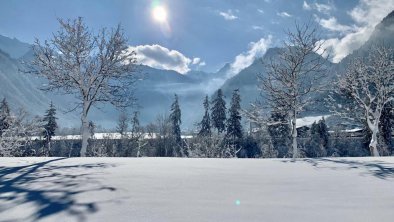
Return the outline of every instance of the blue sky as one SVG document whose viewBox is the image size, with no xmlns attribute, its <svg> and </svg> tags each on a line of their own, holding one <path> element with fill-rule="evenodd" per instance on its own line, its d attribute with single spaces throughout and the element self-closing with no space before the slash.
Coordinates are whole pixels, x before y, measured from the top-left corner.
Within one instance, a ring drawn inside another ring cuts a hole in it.
<svg viewBox="0 0 394 222">
<path fill-rule="evenodd" d="M 251 0 L 247 1 L 241 0 L 136 0 L 130 1 L 116 0 L 2 0 L 0 3 L 0 34 L 10 37 L 15 37 L 24 42 L 32 43 L 35 37 L 43 40 L 51 37 L 51 33 L 56 31 L 59 27 L 56 18 L 75 18 L 79 16 L 84 17 L 87 24 L 94 30 L 104 27 L 113 27 L 121 23 L 128 38 L 131 48 L 139 52 L 139 62 L 158 68 L 175 70 L 184 73 L 191 70 L 215 71 L 223 66 L 226 62 L 230 62 L 235 72 L 250 64 L 253 59 L 264 54 L 265 50 L 270 47 L 278 46 L 284 37 L 284 30 L 293 26 L 295 20 L 302 22 L 312 20 L 318 24 L 322 31 L 323 38 L 327 40 L 327 46 L 335 63 L 366 41 L 376 24 L 386 15 L 394 9 L 394 0 Z M 154 20 L 152 16 L 153 5 L 159 5 L 165 8 L 168 14 L 165 24 Z"/>
</svg>

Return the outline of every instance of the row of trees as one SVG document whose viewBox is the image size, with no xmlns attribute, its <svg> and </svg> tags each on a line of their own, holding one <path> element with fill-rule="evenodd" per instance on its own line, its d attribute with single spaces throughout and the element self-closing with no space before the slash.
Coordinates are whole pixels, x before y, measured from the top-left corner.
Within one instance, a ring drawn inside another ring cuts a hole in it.
<svg viewBox="0 0 394 222">
<path fill-rule="evenodd" d="M 220 88 L 210 102 L 208 96 L 206 96 L 203 103 L 204 109 L 204 114 L 201 122 L 197 124 L 199 129 L 196 137 L 187 139 L 181 137 L 181 110 L 178 97 L 175 93 L 174 101 L 171 106 L 170 115 L 159 115 L 155 123 L 148 124 L 146 130 L 148 134 L 157 133 L 156 144 L 157 156 L 176 156 L 180 157 L 191 156 L 220 157 L 235 157 L 241 149 L 242 145 L 243 131 L 241 121 L 241 111 L 239 90 L 234 90 L 229 110 L 226 107 L 226 101 Z"/>
<path fill-rule="evenodd" d="M 36 116 L 32 118 L 30 118 L 27 112 L 21 109 L 16 112 L 12 112 L 5 97 L 1 102 L 0 107 L 0 156 L 21 156 L 32 155 L 49 156 L 51 148 L 51 140 L 54 135 L 56 130 L 58 127 L 56 120 L 56 110 L 53 104 L 51 103 L 49 108 L 43 117 Z M 27 149 L 30 143 L 32 143 L 34 136 L 39 136 L 44 138 L 44 143 L 38 154 L 33 150 Z"/>
<path fill-rule="evenodd" d="M 291 125 L 292 157 L 297 158 L 301 156 L 297 137 L 297 118 L 307 107 L 316 102 L 316 98 L 319 93 L 330 91 L 330 95 L 327 100 L 331 109 L 330 111 L 343 118 L 347 118 L 365 124 L 371 134 L 369 145 L 371 155 L 379 157 L 378 144 L 378 136 L 379 128 L 382 124 L 382 115 L 384 111 L 392 113 L 392 104 L 394 100 L 394 56 L 393 49 L 383 44 L 373 45 L 367 56 L 357 56 L 348 65 L 344 73 L 339 73 L 333 89 L 328 90 L 323 82 L 328 80 L 327 53 L 323 47 L 324 43 L 319 36 L 316 28 L 308 24 L 300 25 L 296 24 L 295 31 L 287 33 L 287 39 L 279 53 L 267 66 L 267 72 L 259 76 L 261 88 L 264 94 L 263 102 L 254 106 L 255 109 L 247 113 L 249 119 L 266 128 L 272 125 Z M 266 109 L 271 113 L 271 118 L 266 118 Z M 386 138 L 391 137 L 386 134 Z"/>
<path fill-rule="evenodd" d="M 305 23 L 305 25 L 296 25 L 294 32 L 287 32 L 288 37 L 279 53 L 267 66 L 266 73 L 260 75 L 260 87 L 264 93 L 263 102 L 254 104 L 254 110 L 245 111 L 241 109 L 239 91 L 235 89 L 228 111 L 221 89 L 210 103 L 207 96 L 204 102 L 205 113 L 200 125 L 199 137 L 207 141 L 201 147 L 207 150 L 207 156 L 237 156 L 241 152 L 244 135 L 241 122 L 242 114 L 259 127 L 261 132 L 270 136 L 262 140 L 267 148 L 263 150 L 268 156 L 277 152 L 279 156 L 290 155 L 294 158 L 302 157 L 305 151 L 298 142 L 297 119 L 304 110 L 315 102 L 316 95 L 325 90 L 323 81 L 327 79 L 327 66 L 324 45 L 315 27 Z M 134 52 L 127 49 L 127 41 L 120 27 L 108 31 L 104 28 L 96 34 L 89 30 L 81 18 L 74 20 L 59 20 L 61 28 L 50 41 L 42 43 L 37 40 L 33 48 L 35 57 L 33 61 L 28 67 L 27 72 L 45 77 L 48 81 L 43 90 L 76 95 L 79 101 L 75 108 L 81 108 L 82 140 L 80 156 L 86 156 L 88 151 L 88 143 L 92 133 L 93 124 L 88 121 L 88 115 L 92 106 L 105 102 L 123 108 L 134 103 L 132 87 L 136 60 Z M 369 146 L 372 155 L 379 156 L 378 143 L 379 128 L 386 128 L 384 139 L 391 140 L 388 130 L 393 122 L 385 117 L 391 114 L 394 94 L 393 49 L 380 45 L 372 47 L 367 57 L 358 57 L 351 62 L 344 73 L 339 74 L 336 87 L 329 97 L 332 107 L 331 111 L 342 117 L 350 118 L 366 125 L 371 135 Z M 162 156 L 188 156 L 191 144 L 181 138 L 181 112 L 177 95 L 176 96 L 169 116 L 163 116 L 158 119 L 156 126 L 160 141 L 165 141 L 159 149 Z M 4 107 L 2 129 L 2 146 L 34 134 L 30 127 L 39 121 L 26 120 L 26 114 L 8 115 L 9 111 Z M 56 123 L 49 118 L 44 119 L 51 125 L 43 128 L 35 126 L 40 132 L 45 131 L 46 141 L 49 150 Z M 127 126 L 120 124 L 117 129 L 123 135 Z M 51 106 L 46 115 L 53 116 L 56 112 Z M 19 128 L 14 126 L 24 127 L 23 133 L 14 131 Z M 120 118 L 120 122 L 125 122 L 127 118 Z M 277 149 L 279 143 L 284 148 Z M 16 142 L 21 145 L 26 142 Z M 288 148 L 285 154 L 284 147 Z"/>
<path fill-rule="evenodd" d="M 230 107 L 227 111 L 226 104 L 222 90 L 220 88 L 214 96 L 211 103 L 207 95 L 203 103 L 204 109 L 204 115 L 199 125 L 200 131 L 199 129 L 197 140 L 203 141 L 196 150 L 203 151 L 207 157 L 233 157 L 237 156 L 242 147 L 243 132 L 241 111 L 241 100 L 239 90 L 234 90 L 230 103 Z M 210 104 L 213 106 L 210 109 Z"/>
</svg>

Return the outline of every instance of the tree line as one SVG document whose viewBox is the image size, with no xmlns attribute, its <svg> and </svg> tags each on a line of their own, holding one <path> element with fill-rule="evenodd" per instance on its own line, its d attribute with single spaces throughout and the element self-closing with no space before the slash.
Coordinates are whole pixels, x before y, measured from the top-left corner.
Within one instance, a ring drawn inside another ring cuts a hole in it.
<svg viewBox="0 0 394 222">
<path fill-rule="evenodd" d="M 128 132 L 129 115 L 123 111 L 119 117 L 117 130 L 121 136 L 121 142 L 102 144 L 92 139 L 96 127 L 88 118 L 91 107 L 103 103 L 110 103 L 123 110 L 134 103 L 133 88 L 137 64 L 135 52 L 128 50 L 127 41 L 120 26 L 110 30 L 103 29 L 95 33 L 88 28 L 81 17 L 74 20 L 65 20 L 59 19 L 60 29 L 50 41 L 41 42 L 37 40 L 33 46 L 34 54 L 33 63 L 27 64 L 25 72 L 43 77 L 48 81 L 41 90 L 58 92 L 75 95 L 78 101 L 74 108 L 81 110 L 81 141 L 78 156 L 137 156 L 148 155 L 185 157 L 189 156 L 214 157 L 312 157 L 358 155 L 367 155 L 361 151 L 351 153 L 341 148 L 341 131 L 332 129 L 330 134 L 324 118 L 310 127 L 305 133 L 299 127 L 299 117 L 316 103 L 320 95 L 324 95 L 324 101 L 330 112 L 341 118 L 364 125 L 366 138 L 363 142 L 372 156 L 389 155 L 393 152 L 392 138 L 394 91 L 394 56 L 393 49 L 383 43 L 372 44 L 368 55 L 357 55 L 347 64 L 346 69 L 334 78 L 327 64 L 328 54 L 316 27 L 310 24 L 296 24 L 294 30 L 286 33 L 287 37 L 277 55 L 265 64 L 266 70 L 257 75 L 258 85 L 262 93 L 260 101 L 252 104 L 251 109 L 246 110 L 242 109 L 239 89 L 234 89 L 228 110 L 221 88 L 217 91 L 211 100 L 206 96 L 203 101 L 204 115 L 198 125 L 199 131 L 195 137 L 190 139 L 182 138 L 181 127 L 181 111 L 179 98 L 176 94 L 170 109 L 170 115 L 160 115 L 155 122 L 147 125 L 144 130 L 139 124 L 138 112 L 134 112 L 131 119 L 132 133 Z M 29 118 L 25 111 L 11 112 L 5 98 L 0 106 L 0 146 L 2 155 L 51 155 L 51 139 L 57 130 L 56 111 L 52 103 L 44 116 Z M 28 139 L 41 134 L 45 140 L 41 150 L 33 154 L 25 149 L 32 142 Z M 243 129 L 242 116 L 253 125 L 253 129 L 248 132 Z M 147 142 L 144 138 L 144 133 L 155 134 L 156 138 Z M 327 80 L 332 82 L 331 88 L 326 85 Z M 69 150 L 69 155 L 75 151 Z"/>
</svg>

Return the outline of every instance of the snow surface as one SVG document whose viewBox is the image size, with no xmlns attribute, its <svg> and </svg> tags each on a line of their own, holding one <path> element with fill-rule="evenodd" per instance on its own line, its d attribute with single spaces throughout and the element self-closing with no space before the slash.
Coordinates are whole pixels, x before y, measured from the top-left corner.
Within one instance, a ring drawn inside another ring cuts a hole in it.
<svg viewBox="0 0 394 222">
<path fill-rule="evenodd" d="M 119 133 L 94 133 L 93 137 L 91 138 L 100 140 L 107 139 L 118 139 L 125 138 Z M 83 136 L 79 135 L 64 135 L 62 136 L 54 136 L 53 135 L 52 140 L 81 140 Z M 149 133 L 145 133 L 141 135 L 143 139 L 154 139 L 158 137 L 159 135 L 155 133 L 151 134 Z M 34 136 L 29 138 L 32 140 L 44 140 L 46 139 L 42 136 Z M 128 133 L 125 133 L 125 137 L 131 138 L 134 134 L 130 132 L 126 132 Z M 189 138 L 193 138 L 193 136 L 191 135 L 181 135 L 181 138 L 187 139 Z"/>
<path fill-rule="evenodd" d="M 316 123 L 323 118 L 327 119 L 327 118 L 331 116 L 332 115 L 322 115 L 318 116 L 309 116 L 301 118 L 297 118 L 297 128 L 303 127 L 306 126 L 311 126 L 315 121 Z"/>
<path fill-rule="evenodd" d="M 302 159 L 295 161 L 287 159 L 197 159 L 173 158 L 0 158 L 0 221 L 119 221 L 201 222 L 242 221 L 320 221 L 369 221 L 394 222 L 394 157 L 378 158 L 342 158 L 320 159 Z"/>
</svg>

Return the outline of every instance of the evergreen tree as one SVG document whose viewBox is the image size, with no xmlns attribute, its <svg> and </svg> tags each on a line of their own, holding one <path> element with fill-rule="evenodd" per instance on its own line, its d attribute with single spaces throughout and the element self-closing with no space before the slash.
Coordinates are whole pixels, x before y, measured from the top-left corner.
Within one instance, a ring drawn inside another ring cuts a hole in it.
<svg viewBox="0 0 394 222">
<path fill-rule="evenodd" d="M 116 127 L 116 131 L 121 135 L 122 138 L 124 136 L 128 129 L 128 118 L 126 113 L 124 112 L 126 111 L 122 111 L 119 116 L 118 118 L 118 122 Z"/>
<path fill-rule="evenodd" d="M 327 125 L 326 126 L 324 116 L 322 119 L 318 121 L 318 123 L 314 122 L 311 127 L 310 132 L 310 138 L 309 145 L 307 149 L 306 153 L 308 157 L 323 157 L 327 155 L 329 140 L 329 135 Z"/>
<path fill-rule="evenodd" d="M 393 154 L 394 150 L 394 144 L 392 140 L 392 128 L 394 125 L 394 103 L 392 102 L 387 104 L 386 104 L 383 110 L 382 109 L 382 114 L 380 120 L 380 140 L 382 144 L 381 143 L 384 152 L 381 153 L 386 154 L 388 155 Z"/>
<path fill-rule="evenodd" d="M 177 146 L 176 154 L 181 155 L 180 149 L 182 145 L 181 134 L 180 123 L 181 125 L 181 112 L 180 108 L 177 94 L 175 94 L 175 98 L 173 104 L 172 102 L 171 109 L 170 118 L 172 129 L 172 135 L 174 139 Z"/>
<path fill-rule="evenodd" d="M 211 136 L 211 121 L 209 111 L 209 103 L 208 96 L 206 96 L 203 105 L 204 105 L 205 113 L 201 122 L 200 123 L 201 128 L 198 134 L 199 136 L 203 136 L 203 137 L 207 136 Z"/>
<path fill-rule="evenodd" d="M 263 144 L 263 150 L 262 157 L 265 158 L 277 158 L 278 156 L 278 152 L 274 147 L 272 143 L 271 139 L 268 139 L 267 143 Z"/>
<path fill-rule="evenodd" d="M 44 123 L 44 131 L 43 133 L 45 140 L 46 138 L 47 150 L 45 153 L 45 155 L 49 155 L 51 142 L 52 137 L 55 136 L 55 132 L 58 127 L 58 125 L 56 119 L 57 119 L 56 114 L 56 109 L 53 104 L 51 101 L 49 109 L 47 110 L 45 115 L 43 119 Z"/>
<path fill-rule="evenodd" d="M 224 99 L 223 94 L 221 89 L 220 88 L 217 92 L 215 97 L 212 102 L 211 114 L 212 118 L 212 126 L 218 130 L 218 133 L 221 133 L 225 131 L 226 127 L 225 122 L 226 124 L 226 103 Z"/>
<path fill-rule="evenodd" d="M 311 125 L 310 132 L 310 139 L 306 152 L 307 157 L 319 157 L 320 143 L 319 125 L 315 122 Z"/>
<path fill-rule="evenodd" d="M 323 116 L 322 119 L 318 121 L 319 129 L 318 127 L 319 131 L 318 130 L 319 136 L 321 141 L 319 142 L 321 143 L 323 148 L 324 148 L 323 153 L 324 157 L 327 153 L 329 142 L 329 135 L 328 128 L 326 124 L 325 119 Z"/>
<path fill-rule="evenodd" d="M 57 119 L 56 114 L 56 109 L 53 104 L 51 101 L 49 109 L 47 110 L 43 120 L 45 123 L 44 127 L 45 131 L 43 132 L 44 138 L 48 139 L 46 140 L 51 140 L 51 138 L 55 135 L 55 131 L 58 127 L 56 120 Z"/>
<path fill-rule="evenodd" d="M 257 158 L 261 157 L 262 153 L 262 151 L 258 143 L 258 140 L 253 137 L 254 136 L 249 135 L 243 140 L 242 149 L 238 157 Z"/>
<path fill-rule="evenodd" d="M 278 151 L 278 156 L 279 158 L 283 158 L 290 155 L 289 150 L 290 152 L 289 148 L 291 145 L 291 137 L 290 139 L 291 129 L 289 123 L 288 125 L 288 120 L 289 118 L 287 114 L 283 112 L 280 112 L 272 111 L 270 117 L 269 122 L 274 123 L 269 125 L 268 126 L 268 132 L 271 139 L 272 144 L 273 148 L 274 149 Z"/>
<path fill-rule="evenodd" d="M 0 105 L 0 137 L 3 133 L 3 131 L 9 128 L 11 119 L 10 109 L 7 101 L 4 97 Z"/>
<path fill-rule="evenodd" d="M 139 113 L 138 110 L 137 112 L 136 110 L 133 114 L 133 116 L 131 120 L 132 127 L 131 131 L 132 130 L 133 137 L 137 136 L 134 134 L 138 134 L 140 131 Z"/>
<path fill-rule="evenodd" d="M 93 138 L 95 134 L 96 128 L 96 124 L 92 121 L 90 119 L 89 124 L 89 132 L 91 137 Z"/>
<path fill-rule="evenodd" d="M 227 129 L 225 138 L 226 142 L 231 148 L 231 156 L 235 156 L 240 147 L 240 143 L 243 137 L 241 121 L 242 118 L 240 113 L 241 109 L 240 103 L 241 101 L 239 91 L 237 88 L 233 93 L 229 111 L 229 117 L 227 120 Z"/>
</svg>

